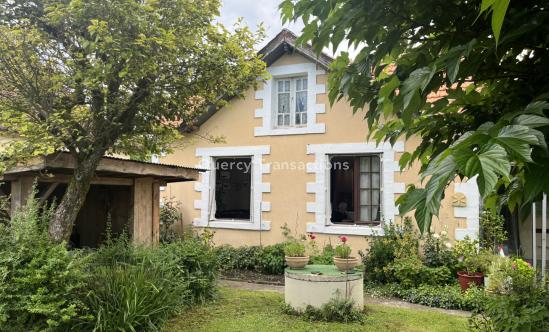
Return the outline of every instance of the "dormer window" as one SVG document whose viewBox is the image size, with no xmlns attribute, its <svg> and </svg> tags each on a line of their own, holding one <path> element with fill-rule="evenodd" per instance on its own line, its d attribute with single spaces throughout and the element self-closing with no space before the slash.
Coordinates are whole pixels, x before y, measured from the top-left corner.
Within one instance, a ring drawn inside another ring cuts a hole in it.
<svg viewBox="0 0 549 332">
<path fill-rule="evenodd" d="M 275 109 L 276 113 L 275 118 L 275 127 L 279 128 L 290 127 L 298 127 L 307 125 L 307 91 L 308 87 L 307 76 L 301 77 L 276 79 L 276 104 Z"/>
</svg>

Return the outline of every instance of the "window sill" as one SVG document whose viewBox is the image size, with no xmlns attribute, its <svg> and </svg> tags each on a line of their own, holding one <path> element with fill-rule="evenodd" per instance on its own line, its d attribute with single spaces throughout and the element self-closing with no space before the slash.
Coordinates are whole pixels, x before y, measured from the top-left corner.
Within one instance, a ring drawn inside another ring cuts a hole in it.
<svg viewBox="0 0 549 332">
<path fill-rule="evenodd" d="M 206 222 L 200 219 L 195 219 L 192 226 L 199 227 L 204 227 L 226 229 L 253 230 L 260 231 L 267 231 L 271 229 L 271 225 L 270 221 L 264 221 L 260 223 L 253 223 L 249 221 L 239 221 L 231 219 L 224 220 L 218 219 L 213 220 Z"/>
<path fill-rule="evenodd" d="M 254 136 L 268 136 L 291 135 L 314 134 L 320 134 L 326 132 L 325 125 L 323 124 L 312 124 L 308 126 L 298 127 L 276 128 L 269 128 L 267 129 L 263 127 L 259 127 L 255 128 Z"/>
<path fill-rule="evenodd" d="M 320 225 L 316 223 L 307 223 L 307 232 L 318 233 L 323 234 L 346 235 L 374 236 L 383 236 L 384 234 L 383 226 L 350 225 L 336 225 L 332 224 L 328 225 Z"/>
</svg>

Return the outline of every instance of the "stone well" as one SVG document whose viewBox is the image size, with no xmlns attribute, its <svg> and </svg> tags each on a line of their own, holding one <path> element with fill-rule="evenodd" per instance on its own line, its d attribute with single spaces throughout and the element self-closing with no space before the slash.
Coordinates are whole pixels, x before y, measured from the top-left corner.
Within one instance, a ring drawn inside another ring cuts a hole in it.
<svg viewBox="0 0 549 332">
<path fill-rule="evenodd" d="M 363 273 L 359 271 L 345 272 L 341 272 L 333 265 L 307 265 L 303 270 L 294 270 L 287 268 L 285 272 L 285 302 L 297 310 L 303 310 L 309 305 L 318 308 L 332 299 L 337 297 L 346 298 L 351 298 L 354 302 L 356 309 L 362 310 L 364 305 L 363 284 Z"/>
</svg>

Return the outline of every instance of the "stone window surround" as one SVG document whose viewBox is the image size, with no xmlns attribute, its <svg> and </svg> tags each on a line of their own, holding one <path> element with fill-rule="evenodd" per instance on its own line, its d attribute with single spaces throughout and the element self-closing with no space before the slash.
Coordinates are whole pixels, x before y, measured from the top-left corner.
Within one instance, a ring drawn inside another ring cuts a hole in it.
<svg viewBox="0 0 549 332">
<path fill-rule="evenodd" d="M 315 182 L 310 182 L 306 184 L 307 193 L 315 193 L 315 202 L 307 202 L 307 212 L 315 214 L 315 222 L 307 224 L 307 232 L 330 234 L 371 236 L 372 235 L 385 235 L 382 226 L 354 225 L 335 225 L 330 222 L 331 210 L 329 196 L 330 172 L 326 168 L 330 155 L 361 154 L 380 154 L 382 165 L 382 190 L 381 205 L 382 219 L 386 222 L 393 222 L 398 213 L 395 203 L 395 194 L 405 193 L 405 183 L 395 182 L 395 172 L 400 172 L 396 153 L 404 152 L 404 142 L 399 141 L 393 146 L 386 142 L 379 145 L 373 142 L 328 144 L 307 144 L 307 155 L 315 155 L 315 162 L 308 165 L 307 173 L 315 174 Z"/>
<path fill-rule="evenodd" d="M 454 187 L 454 191 L 457 193 L 461 193 L 465 195 L 467 203 L 465 207 L 453 207 L 454 213 L 454 217 L 459 218 L 465 218 L 466 222 L 466 228 L 455 228 L 455 240 L 462 240 L 467 236 L 472 239 L 478 239 L 480 226 L 479 226 L 480 202 L 480 195 L 476 181 L 476 175 L 475 177 L 462 182 L 455 182 Z"/>
<path fill-rule="evenodd" d="M 260 146 L 246 146 L 226 147 L 196 148 L 196 156 L 202 158 L 198 167 L 210 170 L 201 174 L 201 182 L 195 182 L 195 191 L 201 192 L 201 200 L 194 200 L 194 208 L 200 210 L 200 217 L 194 219 L 193 226 L 202 227 L 235 229 L 250 230 L 260 230 L 262 231 L 271 229 L 271 222 L 267 221 L 261 220 L 261 213 L 270 211 L 270 202 L 263 201 L 263 193 L 270 193 L 270 183 L 262 182 L 262 175 L 270 173 L 270 164 L 262 164 L 263 156 L 270 154 L 270 145 L 264 145 Z M 239 156 L 251 156 L 252 160 L 251 192 L 252 202 L 249 221 L 235 220 L 219 220 L 214 217 L 211 210 L 215 181 L 214 159 L 220 157 L 237 157 Z"/>
<path fill-rule="evenodd" d="M 317 76 L 326 74 L 323 69 L 317 69 L 317 63 L 302 63 L 289 65 L 269 67 L 267 69 L 272 77 L 263 84 L 263 90 L 257 90 L 255 94 L 256 100 L 263 100 L 262 108 L 255 110 L 255 118 L 262 118 L 262 126 L 254 128 L 254 136 L 294 135 L 299 134 L 320 134 L 326 132 L 325 124 L 316 122 L 317 114 L 325 113 L 325 104 L 317 104 L 317 95 L 325 94 L 326 89 L 324 84 L 317 84 Z M 274 83 L 277 78 L 303 76 L 307 76 L 308 81 L 307 104 L 307 125 L 298 127 L 275 128 L 274 124 L 274 102 L 275 94 Z"/>
</svg>

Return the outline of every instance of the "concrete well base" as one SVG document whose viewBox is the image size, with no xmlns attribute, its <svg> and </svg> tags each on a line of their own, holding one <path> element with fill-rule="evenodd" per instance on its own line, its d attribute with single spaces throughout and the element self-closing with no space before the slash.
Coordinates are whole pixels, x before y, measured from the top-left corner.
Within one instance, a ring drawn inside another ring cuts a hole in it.
<svg viewBox="0 0 549 332">
<path fill-rule="evenodd" d="M 364 305 L 363 284 L 363 274 L 357 271 L 349 273 L 344 273 L 337 270 L 335 266 L 329 265 L 308 265 L 304 270 L 295 270 L 287 269 L 285 273 L 285 302 L 297 310 L 303 310 L 309 305 L 318 308 L 332 299 L 337 297 L 344 298 L 351 298 L 354 302 L 355 308 L 362 310 Z"/>
</svg>

